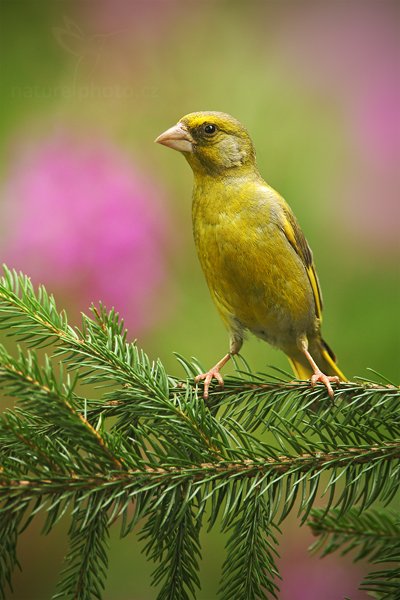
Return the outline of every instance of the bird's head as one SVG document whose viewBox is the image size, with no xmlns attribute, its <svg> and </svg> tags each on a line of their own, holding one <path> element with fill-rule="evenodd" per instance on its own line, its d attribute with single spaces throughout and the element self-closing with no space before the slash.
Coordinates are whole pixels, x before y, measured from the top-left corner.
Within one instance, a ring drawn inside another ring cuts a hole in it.
<svg viewBox="0 0 400 600">
<path fill-rule="evenodd" d="M 221 175 L 228 170 L 241 170 L 255 167 L 255 153 L 253 144 L 247 131 L 243 125 L 230 115 L 219 112 L 206 111 L 191 113 L 185 116 L 175 125 L 160 135 L 155 141 L 183 153 L 196 175 L 197 174 Z"/>
</svg>

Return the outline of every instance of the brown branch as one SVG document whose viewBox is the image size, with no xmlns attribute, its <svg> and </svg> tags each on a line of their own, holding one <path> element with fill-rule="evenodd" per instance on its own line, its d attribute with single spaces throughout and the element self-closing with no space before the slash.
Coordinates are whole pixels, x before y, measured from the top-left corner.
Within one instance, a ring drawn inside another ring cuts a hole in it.
<svg viewBox="0 0 400 600">
<path fill-rule="evenodd" d="M 283 474 L 290 471 L 297 472 L 312 472 L 324 469 L 344 467 L 351 463 L 355 465 L 376 462 L 383 460 L 391 460 L 400 459 L 400 441 L 387 443 L 382 447 L 373 446 L 369 448 L 348 448 L 327 453 L 304 454 L 297 456 L 281 456 L 255 461 L 203 463 L 184 468 L 176 467 L 161 467 L 146 465 L 141 469 L 133 469 L 117 473 L 113 472 L 108 476 L 99 475 L 85 479 L 79 477 L 47 479 L 32 479 L 16 480 L 5 477 L 0 466 L 0 487 L 8 491 L 30 488 L 34 492 L 36 487 L 41 487 L 38 493 L 43 494 L 46 487 L 52 492 L 64 490 L 69 487 L 76 487 L 80 489 L 94 489 L 105 484 L 132 484 L 136 480 L 143 482 L 143 478 L 149 480 L 153 479 L 160 484 L 171 478 L 176 479 L 179 475 L 187 479 L 201 483 L 206 478 L 228 478 L 233 475 L 244 477 L 252 477 L 257 473 L 272 473 Z"/>
</svg>

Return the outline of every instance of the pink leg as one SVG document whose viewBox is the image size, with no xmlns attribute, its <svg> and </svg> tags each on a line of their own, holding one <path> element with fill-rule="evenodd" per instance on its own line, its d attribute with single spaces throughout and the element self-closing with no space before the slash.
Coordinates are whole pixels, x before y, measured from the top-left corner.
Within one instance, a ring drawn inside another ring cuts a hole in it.
<svg viewBox="0 0 400 600">
<path fill-rule="evenodd" d="M 209 394 L 209 387 L 212 380 L 214 377 L 222 388 L 224 384 L 223 378 L 219 371 L 229 360 L 231 357 L 231 353 L 227 353 L 218 363 L 205 373 L 200 374 L 195 377 L 195 383 L 199 383 L 200 381 L 204 380 L 204 387 L 203 398 L 207 401 Z"/>
<path fill-rule="evenodd" d="M 340 380 L 338 376 L 328 376 L 323 373 L 319 368 L 312 357 L 307 348 L 305 344 L 302 344 L 302 350 L 314 371 L 314 373 L 310 379 L 311 386 L 314 387 L 317 382 L 322 382 L 326 387 L 329 395 L 332 399 L 334 396 L 334 392 L 331 385 L 331 382 L 340 383 Z"/>
</svg>

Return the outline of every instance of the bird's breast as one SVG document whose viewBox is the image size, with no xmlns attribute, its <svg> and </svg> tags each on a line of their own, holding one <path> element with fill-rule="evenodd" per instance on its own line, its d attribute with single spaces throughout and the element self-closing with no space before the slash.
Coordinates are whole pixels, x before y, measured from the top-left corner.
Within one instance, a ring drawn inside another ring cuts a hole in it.
<svg viewBox="0 0 400 600">
<path fill-rule="evenodd" d="M 309 327 L 314 315 L 312 292 L 304 266 L 276 223 L 273 209 L 265 199 L 254 205 L 247 204 L 240 194 L 226 198 L 223 190 L 205 193 L 202 189 L 199 196 L 194 195 L 193 208 L 193 230 L 198 256 L 213 298 L 222 314 L 231 315 L 245 327 L 260 337 L 278 345 L 278 340 L 286 335 L 293 335 L 293 330 L 301 330 Z"/>
</svg>

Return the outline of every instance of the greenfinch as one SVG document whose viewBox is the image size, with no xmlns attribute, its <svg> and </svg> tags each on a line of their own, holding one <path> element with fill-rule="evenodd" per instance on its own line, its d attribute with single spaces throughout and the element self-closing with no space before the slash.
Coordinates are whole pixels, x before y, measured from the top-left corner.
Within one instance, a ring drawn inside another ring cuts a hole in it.
<svg viewBox="0 0 400 600">
<path fill-rule="evenodd" d="M 290 207 L 280 195 L 265 182 L 258 171 L 253 143 L 245 127 L 232 116 L 219 112 L 204 111 L 187 114 L 175 125 L 160 135 L 155 141 L 182 153 L 193 170 L 194 178 L 192 210 L 193 233 L 198 256 L 213 300 L 229 332 L 230 340 L 229 352 L 216 365 L 196 378 L 196 382 L 204 380 L 204 399 L 208 398 L 210 383 L 214 378 L 222 387 L 223 381 L 220 371 L 230 358 L 240 351 L 247 331 L 281 349 L 287 356 L 297 378 L 310 379 L 311 385 L 322 382 L 333 398 L 332 382 L 347 381 L 337 366 L 335 356 L 321 336 L 322 297 L 310 247 Z"/>
</svg>

